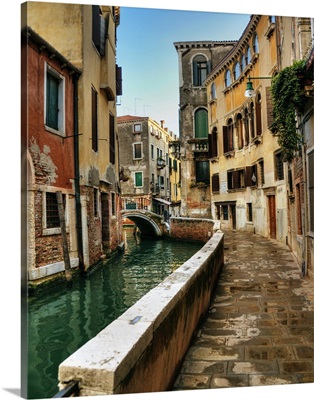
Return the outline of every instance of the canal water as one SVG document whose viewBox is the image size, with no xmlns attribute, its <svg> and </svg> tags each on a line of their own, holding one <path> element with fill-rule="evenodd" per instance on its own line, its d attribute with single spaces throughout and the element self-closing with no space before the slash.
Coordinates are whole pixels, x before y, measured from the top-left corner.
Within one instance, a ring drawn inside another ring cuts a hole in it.
<svg viewBox="0 0 314 400">
<path fill-rule="evenodd" d="M 126 229 L 124 233 L 126 246 L 125 251 L 115 256 L 107 262 L 99 264 L 87 277 L 75 280 L 71 289 L 59 288 L 40 297 L 28 298 L 28 399 L 35 399 L 52 398 L 58 391 L 58 368 L 59 364 L 118 317 L 151 289 L 156 286 L 200 249 L 202 245 L 198 243 L 189 243 L 162 239 L 156 240 L 139 240 L 133 236 L 132 229 Z"/>
</svg>

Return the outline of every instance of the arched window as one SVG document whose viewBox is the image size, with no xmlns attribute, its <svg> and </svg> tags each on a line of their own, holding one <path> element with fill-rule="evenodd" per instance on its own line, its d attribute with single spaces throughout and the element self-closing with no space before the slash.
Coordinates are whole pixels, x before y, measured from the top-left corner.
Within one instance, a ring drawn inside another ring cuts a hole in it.
<svg viewBox="0 0 314 400">
<path fill-rule="evenodd" d="M 253 42 L 253 51 L 254 53 L 258 53 L 259 51 L 258 41 L 258 37 L 257 34 L 255 34 Z"/>
<path fill-rule="evenodd" d="M 214 82 L 211 86 L 211 99 L 213 100 L 217 98 L 216 91 L 216 86 Z"/>
<path fill-rule="evenodd" d="M 235 64 L 233 72 L 234 76 L 234 80 L 236 80 L 240 77 L 241 71 L 239 62 L 235 62 L 237 63 Z"/>
<path fill-rule="evenodd" d="M 244 145 L 243 128 L 243 122 L 242 115 L 239 113 L 236 118 L 237 133 L 238 137 L 238 148 L 241 149 L 242 149 Z"/>
<path fill-rule="evenodd" d="M 208 73 L 208 65 L 206 57 L 202 55 L 198 55 L 194 57 L 193 62 L 193 85 L 196 86 L 201 86 L 203 82 L 206 78 Z"/>
<path fill-rule="evenodd" d="M 249 142 L 249 113 L 247 108 L 245 108 L 244 117 L 244 130 L 245 130 L 244 134 L 245 140 L 245 146 L 248 146 Z"/>
<path fill-rule="evenodd" d="M 251 50 L 249 46 L 248 45 L 246 52 L 246 64 L 249 64 L 251 61 Z"/>
<path fill-rule="evenodd" d="M 213 158 L 218 156 L 218 136 L 217 127 L 214 127 L 209 137 L 209 158 Z"/>
<path fill-rule="evenodd" d="M 246 68 L 247 64 L 247 62 L 245 54 L 243 54 L 242 57 L 242 70 L 244 70 Z"/>
<path fill-rule="evenodd" d="M 255 118 L 255 111 L 254 102 L 251 102 L 250 107 L 250 128 L 251 138 L 254 138 L 255 136 L 255 122 L 254 124 Z"/>
<path fill-rule="evenodd" d="M 195 138 L 207 138 L 208 136 L 208 113 L 206 109 L 202 108 L 200 108 L 195 112 L 194 121 L 194 134 Z"/>
<path fill-rule="evenodd" d="M 261 105 L 262 107 L 261 100 L 261 95 L 259 92 L 256 97 L 255 109 L 256 125 L 256 133 L 257 135 L 261 135 L 262 133 L 262 118 Z"/>
<path fill-rule="evenodd" d="M 228 69 L 225 74 L 225 88 L 229 87 L 231 84 L 231 73 L 229 69 Z"/>
<path fill-rule="evenodd" d="M 227 126 L 223 126 L 223 143 L 224 153 L 227 153 L 234 150 L 233 130 L 234 126 L 233 124 L 233 120 L 230 118 L 227 122 Z"/>
</svg>

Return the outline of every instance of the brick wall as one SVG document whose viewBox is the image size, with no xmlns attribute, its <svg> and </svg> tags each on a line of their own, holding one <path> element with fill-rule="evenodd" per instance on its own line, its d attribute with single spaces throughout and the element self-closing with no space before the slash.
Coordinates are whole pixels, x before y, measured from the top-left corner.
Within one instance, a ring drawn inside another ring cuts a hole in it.
<svg viewBox="0 0 314 400">
<path fill-rule="evenodd" d="M 214 221 L 208 219 L 188 218 L 170 218 L 170 231 L 171 237 L 178 239 L 198 241 L 206 243 L 213 232 Z"/>
</svg>

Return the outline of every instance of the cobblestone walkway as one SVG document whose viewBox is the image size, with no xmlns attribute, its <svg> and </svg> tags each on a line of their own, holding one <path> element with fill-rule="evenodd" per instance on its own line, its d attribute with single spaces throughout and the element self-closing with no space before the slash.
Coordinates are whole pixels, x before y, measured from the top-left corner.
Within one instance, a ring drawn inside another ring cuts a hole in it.
<svg viewBox="0 0 314 400">
<path fill-rule="evenodd" d="M 300 271 L 287 247 L 274 241 L 251 234 L 239 232 L 225 232 L 225 266 L 220 277 L 215 295 L 208 314 L 191 345 L 174 384 L 173 390 L 184 390 L 271 385 L 314 382 L 314 282 L 301 276 Z"/>
</svg>

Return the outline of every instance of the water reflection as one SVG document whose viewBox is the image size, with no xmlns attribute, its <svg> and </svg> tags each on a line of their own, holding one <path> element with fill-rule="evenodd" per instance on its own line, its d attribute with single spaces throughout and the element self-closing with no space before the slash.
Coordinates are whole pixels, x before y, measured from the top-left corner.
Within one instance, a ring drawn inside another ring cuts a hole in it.
<svg viewBox="0 0 314 400">
<path fill-rule="evenodd" d="M 125 251 L 104 264 L 100 264 L 92 273 L 88 274 L 86 278 L 75 281 L 70 289 L 58 288 L 39 298 L 30 298 L 28 306 L 28 398 L 50 398 L 58 392 L 57 380 L 58 368 L 60 363 L 120 315 L 151 289 L 157 285 L 197 251 L 202 246 L 198 244 L 189 244 L 164 240 L 141 240 L 133 235 L 132 230 L 125 230 Z"/>
</svg>

